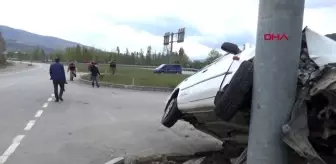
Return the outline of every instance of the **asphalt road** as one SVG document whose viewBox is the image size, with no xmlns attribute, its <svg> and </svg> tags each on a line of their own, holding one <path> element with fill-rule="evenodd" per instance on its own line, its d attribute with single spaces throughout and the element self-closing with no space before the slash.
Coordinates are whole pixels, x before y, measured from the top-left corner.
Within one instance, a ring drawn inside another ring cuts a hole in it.
<svg viewBox="0 0 336 164">
<path fill-rule="evenodd" d="M 173 129 L 168 129 L 161 126 L 160 121 L 164 101 L 169 93 L 146 92 L 106 88 L 93 88 L 88 85 L 82 84 L 77 81 L 71 82 L 66 86 L 66 91 L 64 95 L 64 102 L 56 103 L 52 96 L 52 84 L 49 79 L 48 70 L 49 65 L 35 64 L 34 68 L 18 72 L 0 72 L 0 164 L 98 164 L 102 164 L 120 155 L 150 155 L 156 153 L 182 153 L 186 154 L 195 152 L 220 148 L 220 142 L 196 130 L 186 123 L 180 121 Z"/>
</svg>

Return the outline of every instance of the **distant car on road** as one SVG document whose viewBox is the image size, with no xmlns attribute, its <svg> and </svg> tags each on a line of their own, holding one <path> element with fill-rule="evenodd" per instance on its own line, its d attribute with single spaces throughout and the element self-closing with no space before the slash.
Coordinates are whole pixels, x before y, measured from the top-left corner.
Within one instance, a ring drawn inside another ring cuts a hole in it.
<svg viewBox="0 0 336 164">
<path fill-rule="evenodd" d="M 177 73 L 182 74 L 182 66 L 178 64 L 161 64 L 161 65 L 154 69 L 154 73 Z"/>
<path fill-rule="evenodd" d="M 215 137 L 223 142 L 225 147 L 246 147 L 248 140 L 249 125 L 251 113 L 251 109 L 254 63 L 255 48 L 247 48 L 241 51 L 236 44 L 226 42 L 220 47 L 228 53 L 183 81 L 175 88 L 169 96 L 164 107 L 161 123 L 168 128 L 172 127 L 178 120 L 183 120 L 190 123 L 197 129 Z M 327 154 L 332 150 L 336 150 L 336 107 L 336 42 L 323 35 L 317 33 L 306 27 L 302 32 L 301 49 L 301 53 L 296 55 L 300 58 L 300 63 L 298 69 L 297 98 L 289 121 L 283 127 L 283 141 L 290 147 L 302 155 L 310 154 L 304 157 L 310 159 L 319 159 L 321 164 L 330 162 L 321 162 L 322 156 L 332 156 L 336 159 L 336 154 Z M 280 80 L 286 80 L 274 74 L 274 78 Z M 161 65 L 158 70 L 162 69 L 165 65 Z"/>
</svg>

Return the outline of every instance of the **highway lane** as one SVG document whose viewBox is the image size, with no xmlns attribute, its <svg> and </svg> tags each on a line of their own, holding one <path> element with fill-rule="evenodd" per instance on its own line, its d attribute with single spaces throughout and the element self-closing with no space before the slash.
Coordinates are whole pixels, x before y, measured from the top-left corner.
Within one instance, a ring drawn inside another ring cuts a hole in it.
<svg viewBox="0 0 336 164">
<path fill-rule="evenodd" d="M 37 64 L 35 68 L 25 72 L 10 74 L 0 74 L 0 161 L 5 160 L 4 164 L 16 164 L 20 163 L 31 164 L 94 164 L 104 163 L 116 156 L 128 154 L 133 155 L 147 155 L 155 153 L 165 153 L 169 152 L 180 153 L 188 153 L 220 147 L 220 142 L 194 129 L 186 123 L 180 122 L 172 129 L 166 129 L 160 125 L 163 103 L 169 93 L 145 92 L 107 88 L 92 88 L 88 85 L 82 84 L 77 81 L 71 82 L 66 86 L 66 91 L 64 95 L 65 102 L 55 103 L 52 98 L 52 85 L 48 75 L 48 65 Z"/>
<path fill-rule="evenodd" d="M 29 119 L 33 117 L 37 109 L 39 109 L 44 101 L 46 101 L 46 96 L 50 95 L 50 87 L 39 84 L 45 83 L 50 81 L 41 77 L 37 75 L 41 72 L 41 67 L 39 64 L 37 67 L 33 68 L 28 71 L 21 70 L 25 72 L 17 73 L 13 73 L 7 72 L 0 75 L 0 153 L 5 152 L 5 151 L 11 143 L 14 137 L 18 135 L 23 133 L 25 126 Z M 0 162 L 1 164 L 1 157 Z"/>
</svg>

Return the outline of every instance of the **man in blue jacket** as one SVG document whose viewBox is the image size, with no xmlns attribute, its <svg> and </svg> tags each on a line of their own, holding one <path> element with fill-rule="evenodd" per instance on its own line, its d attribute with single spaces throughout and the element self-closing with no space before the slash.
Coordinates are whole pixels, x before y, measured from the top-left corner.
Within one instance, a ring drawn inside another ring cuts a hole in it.
<svg viewBox="0 0 336 164">
<path fill-rule="evenodd" d="M 50 72 L 50 77 L 53 82 L 55 98 L 56 99 L 55 102 L 58 102 L 59 100 L 63 101 L 62 95 L 63 95 L 64 90 L 64 86 L 67 82 L 66 81 L 66 77 L 64 68 L 63 64 L 60 63 L 60 59 L 58 57 L 54 60 L 56 61 L 50 65 L 49 74 Z M 60 88 L 60 93 L 58 93 L 58 85 Z"/>
</svg>

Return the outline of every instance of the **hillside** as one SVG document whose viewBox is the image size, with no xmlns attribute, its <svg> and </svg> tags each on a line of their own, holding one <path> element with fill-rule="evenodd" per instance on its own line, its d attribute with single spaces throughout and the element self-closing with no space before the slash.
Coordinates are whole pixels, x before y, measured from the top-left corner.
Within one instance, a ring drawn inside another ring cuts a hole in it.
<svg viewBox="0 0 336 164">
<path fill-rule="evenodd" d="M 58 38 L 49 36 L 45 36 L 36 34 L 26 31 L 5 26 L 0 25 L 0 32 L 2 32 L 2 34 L 6 42 L 7 50 L 8 51 L 18 51 L 18 50 L 27 52 L 31 51 L 38 45 L 45 50 L 46 54 L 52 52 L 56 50 L 63 49 L 67 47 L 72 47 L 77 45 L 78 43 L 73 42 Z"/>
<path fill-rule="evenodd" d="M 35 47 L 36 49 L 36 45 L 32 45 L 24 44 L 18 41 L 12 40 L 6 40 L 6 47 L 8 52 L 18 51 L 19 50 L 23 52 L 30 52 L 34 50 Z M 47 54 L 50 53 L 54 52 L 55 50 L 54 48 L 44 47 L 45 46 L 40 46 L 40 48 L 42 48 Z"/>
</svg>

